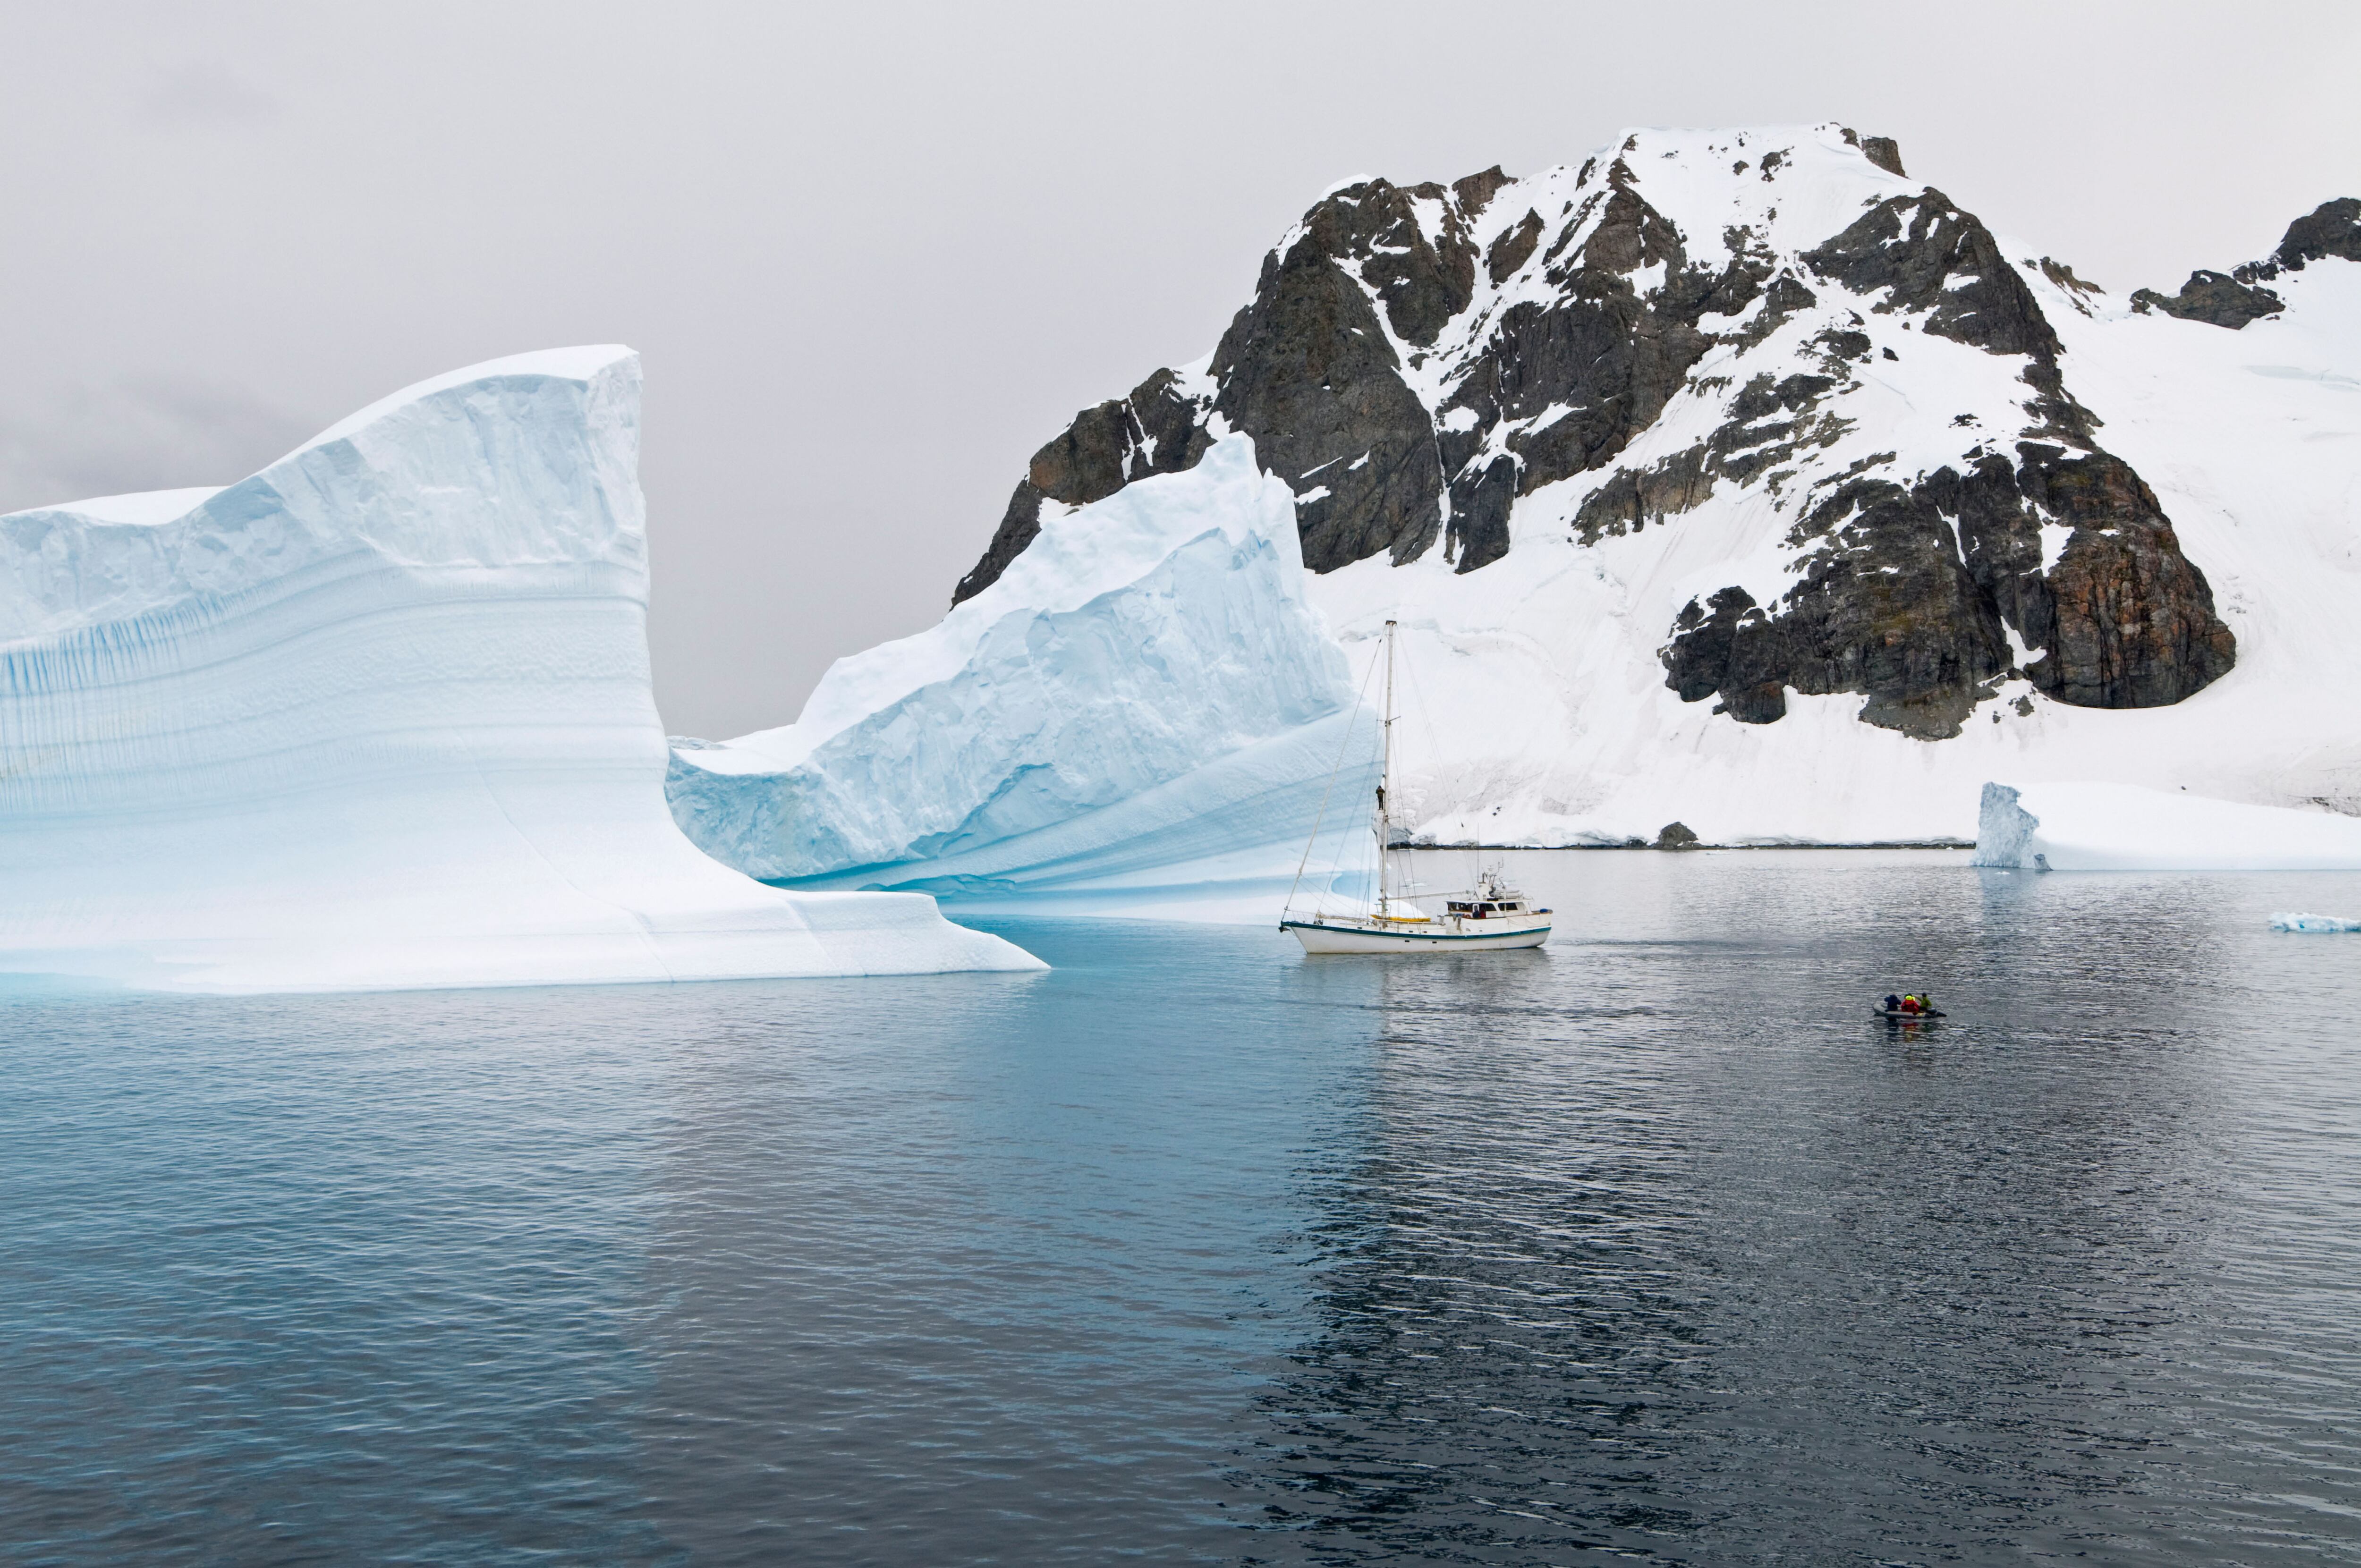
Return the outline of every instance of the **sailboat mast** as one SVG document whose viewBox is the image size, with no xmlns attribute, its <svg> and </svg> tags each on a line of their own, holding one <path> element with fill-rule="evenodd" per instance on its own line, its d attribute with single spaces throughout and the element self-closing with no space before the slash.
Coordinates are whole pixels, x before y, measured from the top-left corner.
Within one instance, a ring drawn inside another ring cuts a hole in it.
<svg viewBox="0 0 2361 1568">
<path fill-rule="evenodd" d="M 1385 650 L 1386 668 L 1383 708 L 1380 779 L 1378 791 L 1378 827 L 1379 859 L 1379 915 L 1388 913 L 1391 897 L 1390 854 L 1390 796 L 1393 747 L 1392 729 L 1396 717 L 1394 694 L 1396 621 L 1390 619 L 1385 622 Z"/>
</svg>

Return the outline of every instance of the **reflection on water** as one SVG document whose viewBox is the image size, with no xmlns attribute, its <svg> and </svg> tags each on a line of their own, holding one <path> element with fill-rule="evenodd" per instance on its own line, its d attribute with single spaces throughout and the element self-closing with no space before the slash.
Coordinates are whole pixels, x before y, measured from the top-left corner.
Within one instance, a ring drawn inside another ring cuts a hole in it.
<svg viewBox="0 0 2361 1568">
<path fill-rule="evenodd" d="M 1341 1234 L 1323 1304 L 1331 1322 L 1268 1406 L 1288 1435 L 1276 1510 L 1338 1562 L 1421 1551 L 1482 1562 L 1557 1561 L 1575 1546 L 1724 1561 L 1825 1552 L 1907 1557 L 1974 1546 L 2076 1552 L 2148 1539 L 2159 1521 L 2235 1556 L 2268 1549 L 2224 1503 L 2285 1485 L 2285 1455 L 2252 1451 L 2189 1406 L 2188 1368 L 2224 1312 L 2213 1287 L 2237 1215 L 2224 1205 L 2229 1151 L 2256 1132 L 2225 1113 L 2218 1044 L 2236 1017 L 2206 992 L 2224 981 L 2220 934 L 2172 917 L 2187 889 L 2120 886 L 2105 948 L 2075 938 L 2083 905 L 2037 898 L 2015 879 L 1901 863 L 1874 876 L 1801 874 L 1774 857 L 1664 869 L 1657 857 L 1600 857 L 1600 877 L 1643 880 L 1646 912 L 1620 940 L 1601 930 L 1602 899 L 1550 890 L 1597 940 L 1530 969 L 1389 968 L 1367 1157 L 1331 1183 Z M 1867 1000 L 1890 985 L 1935 988 L 1957 1020 L 1904 1035 L 1866 1017 Z M 2334 1368 L 2353 1369 L 2350 1315 L 2328 1316 Z"/>
<path fill-rule="evenodd" d="M 1762 853 L 1513 856 L 1512 871 L 1561 920 L 1545 952 L 1307 960 L 1278 933 L 1081 922 L 1002 926 L 1060 966 L 1042 976 L 233 1002 L 11 998 L 0 1147 L 0 1552 L 7 1560 L 873 1563 L 1576 1561 L 1592 1551 L 1681 1563 L 1982 1561 L 2053 1554 L 2188 1563 L 2333 1559 L 2361 1538 L 2356 1052 L 2341 1022 L 2361 1001 L 2361 939 L 2270 934 L 2272 907 L 2361 913 L 2361 877 L 2047 877 L 1968 871 L 1956 854 Z M 1885 990 L 1926 988 L 1952 1017 L 1903 1031 L 1867 1015 Z"/>
<path fill-rule="evenodd" d="M 832 1015 L 827 1049 L 785 1053 L 766 1029 L 675 1061 L 679 1109 L 664 1128 L 650 1339 L 662 1367 L 648 1417 L 652 1515 L 700 1561 L 959 1562 L 1006 1551 L 1017 1561 L 1098 1561 L 1134 1549 L 1202 1556 L 1228 1546 L 1235 1504 L 1224 1478 L 1254 1400 L 1306 1316 L 1305 1272 L 1318 1256 L 1293 1185 L 1304 1154 L 1334 1144 L 1337 1080 L 1357 1070 L 1368 1039 L 1365 1011 L 1304 1006 L 1252 938 L 1115 925 L 1086 927 L 1050 946 L 1062 964 L 1053 977 L 927 981 Z M 1345 998 L 1367 1001 L 1372 976 L 1331 974 Z"/>
</svg>

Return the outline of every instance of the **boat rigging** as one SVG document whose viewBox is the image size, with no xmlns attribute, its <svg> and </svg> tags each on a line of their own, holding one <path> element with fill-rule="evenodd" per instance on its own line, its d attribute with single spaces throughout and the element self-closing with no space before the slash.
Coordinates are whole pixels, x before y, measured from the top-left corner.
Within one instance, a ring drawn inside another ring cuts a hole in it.
<svg viewBox="0 0 2361 1568">
<path fill-rule="evenodd" d="M 1471 892 L 1444 896 L 1440 914 L 1428 914 L 1405 889 L 1407 878 L 1397 878 L 1392 813 L 1395 756 L 1397 621 L 1385 621 L 1383 657 L 1385 673 L 1380 742 L 1380 766 L 1373 813 L 1378 863 L 1377 896 L 1373 910 L 1334 915 L 1319 908 L 1299 916 L 1292 889 L 1279 928 L 1293 933 L 1308 954 L 1492 950 L 1538 948 L 1545 942 L 1552 929 L 1551 910 L 1537 907 L 1504 882 L 1499 866 L 1486 867 Z M 1315 822 L 1312 839 L 1316 844 L 1320 827 Z"/>
</svg>

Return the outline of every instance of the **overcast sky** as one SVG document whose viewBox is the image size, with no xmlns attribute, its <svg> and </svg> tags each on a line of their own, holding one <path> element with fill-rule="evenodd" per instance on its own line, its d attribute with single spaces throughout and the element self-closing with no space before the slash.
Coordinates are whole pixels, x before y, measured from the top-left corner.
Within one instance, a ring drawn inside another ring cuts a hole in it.
<svg viewBox="0 0 2361 1568">
<path fill-rule="evenodd" d="M 236 480 L 352 410 L 426 375 L 535 346 L 622 340 L 644 355 L 657 698 L 673 730 L 718 738 L 790 720 L 830 659 L 932 622 L 989 535 L 1028 455 L 1077 410 L 1207 351 L 1249 292 L 1261 253 L 1323 187 L 1350 173 L 1447 181 L 1499 161 L 1513 174 L 1581 159 L 1628 126 L 1837 121 L 1898 138 L 1907 168 L 2002 231 L 2119 292 L 2265 253 L 2294 215 L 2361 188 L 2361 5 L 2325 4 L 1553 4 L 834 5 L 648 4 L 0 4 L 0 510 L 122 490 Z"/>
</svg>

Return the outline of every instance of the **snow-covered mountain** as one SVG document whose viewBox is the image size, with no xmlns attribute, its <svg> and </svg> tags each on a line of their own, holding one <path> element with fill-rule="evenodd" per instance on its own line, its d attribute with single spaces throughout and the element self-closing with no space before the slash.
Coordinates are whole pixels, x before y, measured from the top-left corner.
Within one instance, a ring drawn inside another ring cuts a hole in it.
<svg viewBox="0 0 2361 1568">
<path fill-rule="evenodd" d="M 783 894 L 699 855 L 669 818 L 661 789 L 667 752 L 651 697 L 645 635 L 646 544 L 637 467 L 639 359 L 611 345 L 522 356 L 441 377 L 372 405 L 240 484 L 92 501 L 0 516 L 0 971 L 72 975 L 150 988 L 229 992 L 362 989 L 1040 967 L 1005 941 L 950 925 L 920 895 Z"/>
<path fill-rule="evenodd" d="M 2255 803 L 2361 810 L 2361 653 L 2345 630 L 2361 588 L 2361 203 L 2334 201 L 2298 222 L 2271 258 L 2162 294 L 2114 295 L 1907 177 L 1894 144 L 1829 125 L 1771 130 L 1631 133 L 1580 164 L 1515 180 L 1494 169 L 1444 187 L 1358 181 L 1326 192 L 1266 257 L 1256 291 L 1210 356 L 1084 411 L 1037 454 L 942 627 L 840 663 L 795 727 L 676 752 L 670 789 L 692 837 L 755 873 L 961 892 L 1154 885 L 1162 908 L 1224 843 L 1272 878 L 1282 828 L 1302 839 L 1315 798 L 1366 810 L 1366 780 L 1295 744 L 1254 660 L 1300 644 L 1307 610 L 1340 646 L 1361 713 L 1384 624 L 1400 622 L 1403 674 L 1396 811 L 1425 842 L 1543 845 L 1646 841 L 1677 821 L 1708 842 L 1971 841 L 1985 782 L 2111 781 Z M 1163 555 L 1213 526 L 1294 534 L 1302 582 L 1166 571 Z M 1173 521 L 1115 579 L 1091 576 L 1093 552 L 1137 544 L 1142 514 Z M 1075 832 L 1122 877 L 1063 857 Z M 1254 793 L 1218 781 L 1253 748 Z"/>
<path fill-rule="evenodd" d="M 1512 179 L 1493 169 L 1446 186 L 1358 181 L 1327 192 L 1267 256 L 1256 292 L 1211 355 L 1087 411 L 1038 453 L 956 604 L 988 588 L 1051 522 L 1152 476 L 1185 470 L 1235 432 L 1292 491 L 1312 599 L 1359 663 L 1383 619 L 1403 620 L 1413 702 L 1402 744 L 1421 835 L 1446 842 L 1620 842 L 1679 817 L 1711 841 L 1970 839 L 1984 779 L 2115 778 L 2254 800 L 2361 806 L 2361 739 L 2345 721 L 2361 680 L 2344 627 L 2356 594 L 2361 225 L 2349 200 L 2301 219 L 2272 258 L 2164 297 L 2111 295 L 1906 176 L 1894 144 L 1830 125 L 1777 130 L 1632 133 L 1578 165 Z M 2204 303 L 2224 287 L 2245 291 L 2235 312 Z"/>
</svg>

